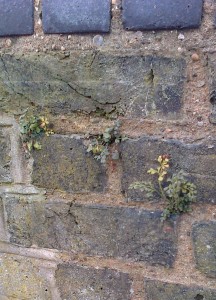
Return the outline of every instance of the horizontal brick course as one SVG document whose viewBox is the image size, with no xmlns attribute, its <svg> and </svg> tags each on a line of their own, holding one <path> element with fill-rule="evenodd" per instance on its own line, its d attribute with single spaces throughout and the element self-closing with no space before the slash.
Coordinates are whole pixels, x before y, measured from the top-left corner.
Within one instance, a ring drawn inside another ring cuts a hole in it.
<svg viewBox="0 0 216 300">
<path fill-rule="evenodd" d="M 170 267 L 173 265 L 175 258 L 177 237 L 175 220 L 171 220 L 166 224 L 162 224 L 160 218 L 161 212 L 157 211 L 153 212 L 131 208 L 110 207 L 99 205 L 86 206 L 82 205 L 72 205 L 60 202 L 56 203 L 45 203 L 36 201 L 30 202 L 24 198 L 11 197 L 5 201 L 5 205 L 7 217 L 7 227 L 11 236 L 10 240 L 11 242 L 29 247 L 33 244 L 43 248 L 51 248 L 63 250 L 74 251 L 78 253 L 83 253 L 91 256 L 96 255 L 107 257 L 113 257 L 140 261 L 144 261 L 152 265 L 164 265 Z M 164 226 L 169 228 L 169 231 L 165 231 Z"/>
<path fill-rule="evenodd" d="M 35 185 L 49 189 L 56 189 L 71 192 L 82 192 L 93 191 L 100 192 L 104 190 L 106 186 L 106 175 L 104 166 L 100 162 L 95 160 L 91 154 L 87 153 L 87 149 L 83 144 L 82 140 L 80 140 L 66 136 L 53 135 L 45 138 L 41 141 L 42 145 L 42 149 L 33 153 L 34 160 L 32 180 Z"/>
<path fill-rule="evenodd" d="M 193 228 L 192 233 L 194 253 L 197 267 L 200 271 L 210 277 L 216 278 L 216 259 L 215 255 L 216 247 L 216 222 L 214 221 L 201 221 L 203 222 L 198 222 L 193 225 Z"/>
<path fill-rule="evenodd" d="M 97 299 L 106 300 L 131 300 L 131 281 L 128 275 L 123 273 L 107 269 L 95 269 L 90 267 L 86 267 L 80 266 L 73 264 L 60 264 L 56 272 L 56 279 L 58 288 L 59 288 L 62 299 L 69 300 L 93 300 Z"/>
<path fill-rule="evenodd" d="M 0 183 L 5 182 L 11 182 L 12 180 L 11 172 L 10 168 L 11 164 L 10 149 L 11 145 L 10 144 L 10 137 L 5 134 L 1 128 L 0 129 Z"/>
<path fill-rule="evenodd" d="M 21 111 L 33 106 L 43 113 L 46 106 L 46 111 L 56 115 L 62 114 L 69 115 L 73 112 L 81 111 L 89 113 L 99 110 L 107 114 L 111 112 L 125 114 L 134 117 L 144 117 L 157 114 L 171 118 L 174 116 L 180 115 L 182 106 L 183 96 L 183 88 L 185 80 L 185 63 L 184 59 L 136 55 L 132 56 L 95 52 L 90 51 L 83 53 L 72 53 L 65 61 L 53 54 L 29 54 L 24 57 L 13 55 L 2 55 L 0 58 L 0 110 L 8 112 L 14 112 Z"/>
<path fill-rule="evenodd" d="M 52 298 L 49 284 L 40 272 L 38 265 L 34 259 L 29 258 L 16 255 L 6 254 L 0 253 L 0 299 L 36 299 L 51 300 Z"/>
<path fill-rule="evenodd" d="M 197 300 L 212 300 L 216 299 L 216 290 L 203 288 L 198 286 L 189 286 L 171 283 L 167 283 L 159 281 L 149 280 L 145 280 L 145 288 L 147 296 L 147 300 L 154 300 L 158 299 L 163 300 Z"/>
<path fill-rule="evenodd" d="M 142 201 L 146 199 L 144 193 L 134 190 L 127 190 L 132 182 L 139 181 L 151 180 L 154 178 L 146 172 L 151 167 L 156 166 L 156 161 L 159 155 L 168 154 L 171 158 L 171 174 L 181 169 L 188 173 L 190 178 L 197 185 L 198 195 L 198 199 L 204 202 L 216 203 L 216 171 L 215 167 L 216 163 L 216 145 L 213 141 L 210 148 L 205 142 L 198 144 L 188 144 L 175 140 L 167 140 L 148 137 L 144 137 L 137 140 L 129 140 L 125 142 L 122 147 L 123 174 L 122 181 L 122 188 L 126 193 L 128 198 L 133 200 Z"/>
</svg>

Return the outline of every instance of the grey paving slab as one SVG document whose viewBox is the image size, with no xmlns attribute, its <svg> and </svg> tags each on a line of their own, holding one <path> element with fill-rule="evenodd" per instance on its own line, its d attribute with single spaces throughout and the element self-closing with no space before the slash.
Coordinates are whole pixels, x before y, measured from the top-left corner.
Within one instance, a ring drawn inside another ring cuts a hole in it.
<svg viewBox="0 0 216 300">
<path fill-rule="evenodd" d="M 123 12 L 123 20 L 124 28 L 130 30 L 146 30 L 169 29 L 195 28 L 200 26 L 202 14 L 203 0 L 137 0 L 122 0 Z"/>
<path fill-rule="evenodd" d="M 33 0 L 0 0 L 0 36 L 23 35 L 28 35 L 33 34 L 34 30 L 34 11 Z"/>
<path fill-rule="evenodd" d="M 43 0 L 42 5 L 43 29 L 45 33 L 70 33 L 95 32 L 108 32 L 110 28 L 111 10 L 111 4 L 110 0 Z"/>
</svg>

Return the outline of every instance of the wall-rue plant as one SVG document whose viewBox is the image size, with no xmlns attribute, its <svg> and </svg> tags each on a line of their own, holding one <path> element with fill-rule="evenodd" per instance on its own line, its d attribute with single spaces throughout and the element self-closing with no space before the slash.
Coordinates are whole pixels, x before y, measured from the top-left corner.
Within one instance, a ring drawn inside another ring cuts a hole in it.
<svg viewBox="0 0 216 300">
<path fill-rule="evenodd" d="M 50 130 L 48 119 L 42 116 L 31 116 L 27 117 L 25 116 L 20 118 L 20 128 L 21 138 L 24 148 L 27 152 L 31 152 L 33 150 L 39 150 L 41 149 L 41 145 L 38 139 L 43 136 L 46 135 L 48 136 L 54 133 L 51 129 Z"/>
<path fill-rule="evenodd" d="M 145 192 L 148 199 L 153 200 L 155 196 L 158 196 L 165 201 L 165 207 L 162 214 L 161 219 L 164 220 L 168 219 L 171 215 L 175 214 L 179 214 L 191 211 L 190 204 L 196 201 L 196 197 L 197 193 L 196 186 L 192 183 L 188 181 L 186 174 L 182 170 L 178 172 L 167 178 L 168 172 L 169 167 L 170 167 L 169 163 L 170 159 L 167 155 L 160 155 L 157 160 L 159 166 L 155 169 L 151 168 L 146 173 L 157 177 L 156 186 L 152 181 L 136 182 L 130 185 L 129 189 L 138 189 Z"/>
<path fill-rule="evenodd" d="M 106 128 L 104 133 L 97 135 L 88 137 L 90 138 L 90 142 L 88 147 L 87 152 L 91 152 L 96 160 L 100 160 L 102 162 L 100 163 L 105 163 L 108 156 L 111 155 L 112 160 L 116 160 L 119 159 L 119 152 L 117 148 L 113 151 L 111 152 L 110 147 L 111 149 L 111 145 L 117 145 L 123 141 L 127 139 L 127 137 L 123 135 L 120 134 L 120 121 L 116 121 L 114 126 L 112 127 Z"/>
</svg>

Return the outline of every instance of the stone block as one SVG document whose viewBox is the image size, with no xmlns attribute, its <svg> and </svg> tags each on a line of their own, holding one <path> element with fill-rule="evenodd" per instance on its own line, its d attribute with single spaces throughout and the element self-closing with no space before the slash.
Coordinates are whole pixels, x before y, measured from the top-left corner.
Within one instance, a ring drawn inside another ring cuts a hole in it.
<svg viewBox="0 0 216 300">
<path fill-rule="evenodd" d="M 11 162 L 10 151 L 10 138 L 4 134 L 3 130 L 0 129 L 0 182 L 5 183 L 10 182 L 12 181 L 10 169 Z"/>
<path fill-rule="evenodd" d="M 216 77 L 216 72 L 215 74 L 216 68 L 216 64 L 212 64 L 211 66 L 211 61 L 210 59 L 210 63 L 212 70 L 212 72 L 211 76 L 213 76 L 211 80 L 211 89 L 210 98 L 210 102 L 212 105 L 212 110 L 209 116 L 209 119 L 210 123 L 215 124 L 216 124 L 216 82 L 214 78 L 215 75 Z"/>
<path fill-rule="evenodd" d="M 4 212 L 3 201 L 0 193 L 0 241 L 8 241 L 7 232 L 6 234 L 5 227 L 5 223 Z"/>
<path fill-rule="evenodd" d="M 203 0 L 184 0 L 178 1 L 168 0 L 164 1 L 158 0 L 123 0 L 123 20 L 124 28 L 130 30 L 147 30 L 170 29 L 174 29 L 195 28 L 199 27 L 201 22 L 202 12 Z"/>
<path fill-rule="evenodd" d="M 209 116 L 209 119 L 210 123 L 215 124 L 216 124 L 216 78 L 216 55 L 214 54 L 210 54 L 209 53 L 208 58 L 209 64 L 208 62 L 209 70 L 210 88 L 210 102 L 212 105 L 212 110 Z"/>
<path fill-rule="evenodd" d="M 160 219 L 161 211 L 148 211 L 132 208 L 110 207 L 99 205 L 86 206 L 71 203 L 55 202 L 43 202 L 26 200 L 20 198 L 13 198 L 5 200 L 5 207 L 7 216 L 7 227 L 11 237 L 9 241 L 28 247 L 34 244 L 40 247 L 71 251 L 92 256 L 114 257 L 118 258 L 129 259 L 136 261 L 144 261 L 152 265 L 163 265 L 169 267 L 173 265 L 176 254 L 176 244 L 177 240 L 176 227 L 176 220 L 172 219 L 163 224 Z"/>
<path fill-rule="evenodd" d="M 131 299 L 131 281 L 128 274 L 123 273 L 112 270 L 106 269 L 94 269 L 90 267 L 87 267 L 75 265 L 62 264 L 57 267 L 56 276 L 57 285 L 61 295 L 62 299 L 67 300 L 93 300 L 97 299 L 104 300 L 109 300 L 113 299 L 118 300 L 127 300 Z"/>
<path fill-rule="evenodd" d="M 27 54 L 22 57 L 14 55 L 7 54 L 0 56 L 0 110 L 7 112 L 22 112 L 27 108 L 56 115 L 62 114 L 67 115 L 77 111 L 89 112 L 102 111 L 102 113 L 126 114 L 132 117 L 160 116 L 168 118 L 172 118 L 180 116 L 181 112 L 183 95 L 183 90 L 185 79 L 185 61 L 180 58 L 169 58 L 163 57 L 134 55 L 136 56 L 118 55 L 118 56 L 108 53 L 84 52 L 86 53 L 74 52 L 66 59 L 62 59 L 62 57 L 55 54 L 37 54 L 31 53 Z"/>
<path fill-rule="evenodd" d="M 216 299 L 216 290 L 203 288 L 199 286 L 188 286 L 177 284 L 171 283 L 167 283 L 154 280 L 145 280 L 145 288 L 147 296 L 147 300 L 157 300 L 155 299 L 165 300 L 212 300 Z"/>
<path fill-rule="evenodd" d="M 102 0 L 98 1 L 90 0 L 43 0 L 42 6 L 43 24 L 43 28 L 45 33 L 72 33 L 79 32 L 77 33 L 88 32 L 109 32 L 110 27 L 111 13 L 111 4 L 110 0 Z"/>
<path fill-rule="evenodd" d="M 0 253 L 0 299 L 4 299 L 4 295 L 8 299 L 36 299 L 51 300 L 51 293 L 49 285 L 45 278 L 42 276 L 40 268 L 37 263 L 33 259 L 16 255 L 4 254 Z"/>
<path fill-rule="evenodd" d="M 33 34 L 34 30 L 34 11 L 33 0 L 18 0 L 20 1 L 12 0 L 8 1 L 2 0 L 0 0 L 0 36 L 22 35 L 26 35 Z"/>
<path fill-rule="evenodd" d="M 33 154 L 34 159 L 32 179 L 34 185 L 50 189 L 64 190 L 70 192 L 86 192 L 91 191 L 100 192 L 104 190 L 106 185 L 106 174 L 104 166 L 99 161 L 95 160 L 91 154 L 87 153 L 87 149 L 83 144 L 82 140 L 68 137 L 66 136 L 53 135 L 53 136 L 46 137 L 41 141 L 42 145 L 42 149 L 39 151 L 34 151 Z"/>
<path fill-rule="evenodd" d="M 216 145 L 214 141 L 210 148 L 206 143 L 188 144 L 175 140 L 167 140 L 148 137 L 143 137 L 137 140 L 128 140 L 122 144 L 122 160 L 123 166 L 122 189 L 126 194 L 128 198 L 137 201 L 145 201 L 146 199 L 144 193 L 133 189 L 132 190 L 128 189 L 131 183 L 138 181 L 143 181 L 154 180 L 152 176 L 146 173 L 149 168 L 158 166 L 156 161 L 159 155 L 168 154 L 171 158 L 171 166 L 170 173 L 172 174 L 182 169 L 189 174 L 189 179 L 196 184 L 198 192 L 198 199 L 205 202 L 216 203 L 216 171 L 215 167 L 216 163 Z"/>
<path fill-rule="evenodd" d="M 193 225 L 192 235 L 193 241 L 194 252 L 197 268 L 203 273 L 210 277 L 212 277 L 216 278 L 216 255 L 215 257 L 216 249 L 216 222 L 214 221 L 201 221 L 203 222 L 198 222 Z"/>
</svg>

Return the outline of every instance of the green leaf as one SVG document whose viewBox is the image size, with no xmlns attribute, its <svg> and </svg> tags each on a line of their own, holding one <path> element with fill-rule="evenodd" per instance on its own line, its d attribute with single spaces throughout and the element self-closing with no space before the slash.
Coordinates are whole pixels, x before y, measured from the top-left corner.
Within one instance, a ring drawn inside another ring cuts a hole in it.
<svg viewBox="0 0 216 300">
<path fill-rule="evenodd" d="M 156 171 L 158 170 L 156 170 L 152 168 L 151 168 L 146 172 L 149 174 L 153 175 L 159 172 Z"/>
<path fill-rule="evenodd" d="M 39 150 L 41 150 L 42 147 L 40 143 L 36 142 L 33 144 L 34 149 Z"/>
<path fill-rule="evenodd" d="M 34 142 L 31 141 L 27 142 L 27 147 L 29 151 L 30 152 L 31 152 L 33 143 Z"/>
</svg>

